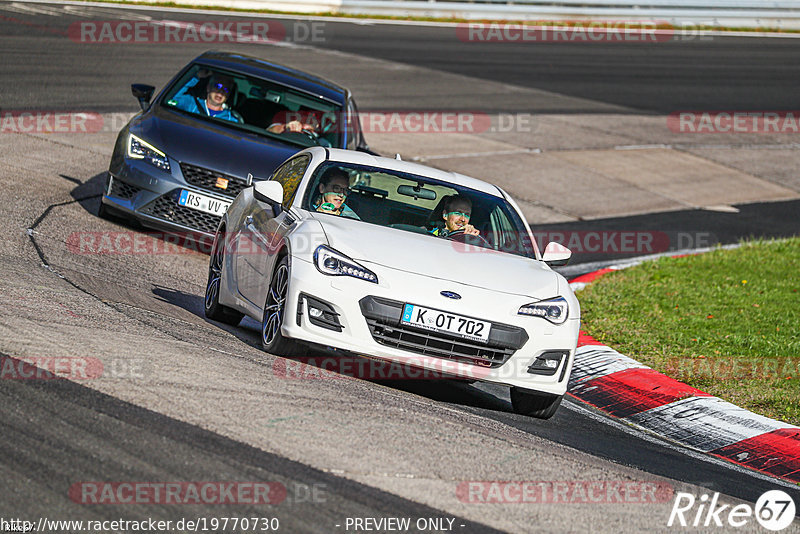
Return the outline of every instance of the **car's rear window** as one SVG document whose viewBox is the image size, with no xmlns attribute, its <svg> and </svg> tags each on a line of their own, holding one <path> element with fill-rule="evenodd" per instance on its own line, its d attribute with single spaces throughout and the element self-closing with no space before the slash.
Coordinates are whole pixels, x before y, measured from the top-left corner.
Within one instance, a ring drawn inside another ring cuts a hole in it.
<svg viewBox="0 0 800 534">
<path fill-rule="evenodd" d="M 342 115 L 341 107 L 324 99 L 272 82 L 238 73 L 195 64 L 169 88 L 161 102 L 163 106 L 257 134 L 271 137 L 302 146 L 312 146 L 341 147 L 343 126 L 339 125 Z M 221 110 L 214 109 L 220 106 L 211 94 L 214 90 L 225 95 Z"/>
</svg>

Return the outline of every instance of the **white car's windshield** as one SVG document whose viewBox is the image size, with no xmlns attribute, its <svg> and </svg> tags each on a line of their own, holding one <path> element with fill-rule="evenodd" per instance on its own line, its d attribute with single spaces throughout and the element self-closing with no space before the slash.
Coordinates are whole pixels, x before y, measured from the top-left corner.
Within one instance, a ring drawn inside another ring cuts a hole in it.
<svg viewBox="0 0 800 534">
<path fill-rule="evenodd" d="M 514 208 L 503 198 L 422 176 L 377 168 L 338 162 L 330 162 L 322 165 L 315 171 L 303 202 L 303 208 L 322 214 L 344 217 L 382 226 L 427 235 L 432 239 L 449 239 L 463 242 L 468 245 L 481 247 L 532 258 L 535 254 L 527 229 Z"/>
</svg>

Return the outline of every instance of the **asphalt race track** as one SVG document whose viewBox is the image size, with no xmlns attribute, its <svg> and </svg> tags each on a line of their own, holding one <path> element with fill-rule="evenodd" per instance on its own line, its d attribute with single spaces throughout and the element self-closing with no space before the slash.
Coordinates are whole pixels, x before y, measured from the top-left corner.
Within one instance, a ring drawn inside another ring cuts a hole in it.
<svg viewBox="0 0 800 534">
<path fill-rule="evenodd" d="M 457 532 L 573 532 L 698 531 L 666 527 L 672 503 L 587 503 L 478 504 L 459 498 L 458 485 L 468 481 L 591 481 L 658 482 L 692 494 L 720 492 L 725 503 L 754 502 L 765 491 L 782 488 L 800 504 L 799 489 L 635 432 L 578 403 L 567 401 L 551 421 L 537 421 L 512 414 L 508 393 L 501 388 L 453 383 L 294 377 L 280 371 L 293 366 L 259 350 L 258 325 L 249 320 L 236 330 L 205 320 L 202 307 L 208 257 L 178 246 L 157 254 L 86 254 L 65 245 L 81 233 L 141 231 L 134 227 L 97 218 L 96 212 L 115 133 L 111 127 L 95 134 L 0 133 L 2 196 L 0 256 L 0 354 L 7 363 L 16 358 L 78 358 L 103 364 L 104 375 L 84 380 L 0 380 L 0 518 L 97 520 L 238 517 L 279 517 L 281 532 L 347 532 L 347 518 L 437 518 Z M 284 45 L 228 44 L 219 47 L 260 56 L 322 74 L 352 88 L 363 109 L 480 109 L 487 113 L 593 114 L 610 112 L 653 116 L 683 109 L 794 109 L 800 73 L 796 64 L 800 39 L 716 38 L 647 46 L 559 44 L 530 47 L 501 43 L 463 43 L 445 28 L 326 21 L 324 41 Z M 0 2 L 0 110 L 56 110 L 130 114 L 138 109 L 128 85 L 144 81 L 160 87 L 186 62 L 211 46 L 204 44 L 86 44 L 69 39 L 69 25 L 82 20 L 123 20 L 164 16 L 155 11 Z M 271 482 L 286 489 L 283 500 L 270 504 L 82 504 L 71 489 L 87 482 Z M 598 228 L 697 229 L 712 232 L 723 243 L 749 235 L 790 235 L 797 232 L 798 200 L 740 205 L 740 218 L 714 211 L 624 215 L 592 221 Z M 508 98 L 495 98 L 481 85 L 500 82 L 509 86 Z M 224 15 L 180 14 L 181 20 L 222 20 Z M 297 34 L 297 23 L 281 19 L 289 34 Z M 564 228 L 585 227 L 585 221 L 558 223 Z M 420 72 L 444 72 L 452 77 L 420 76 Z M 578 263 L 607 258 L 586 254 Z"/>
</svg>

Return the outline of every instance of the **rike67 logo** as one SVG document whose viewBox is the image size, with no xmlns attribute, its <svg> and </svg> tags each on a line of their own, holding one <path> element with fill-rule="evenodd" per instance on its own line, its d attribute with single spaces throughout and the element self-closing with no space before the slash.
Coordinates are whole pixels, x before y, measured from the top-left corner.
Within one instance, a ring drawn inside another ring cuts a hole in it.
<svg viewBox="0 0 800 534">
<path fill-rule="evenodd" d="M 697 527 L 732 527 L 737 528 L 751 526 L 753 518 L 764 528 L 771 531 L 781 531 L 791 524 L 795 517 L 796 509 L 793 499 L 786 493 L 780 490 L 771 490 L 762 494 L 756 502 L 754 507 L 749 504 L 741 504 L 734 506 L 719 503 L 719 493 L 715 493 L 710 497 L 706 493 L 697 498 L 690 493 L 678 492 L 666 526 Z"/>
</svg>

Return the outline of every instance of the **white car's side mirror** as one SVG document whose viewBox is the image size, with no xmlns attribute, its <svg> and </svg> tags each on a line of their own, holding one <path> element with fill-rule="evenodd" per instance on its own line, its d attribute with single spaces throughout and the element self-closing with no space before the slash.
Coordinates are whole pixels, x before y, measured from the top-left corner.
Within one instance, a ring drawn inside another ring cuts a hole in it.
<svg viewBox="0 0 800 534">
<path fill-rule="evenodd" d="M 273 181 L 258 181 L 254 183 L 254 188 L 253 195 L 256 200 L 267 203 L 271 205 L 281 205 L 283 201 L 283 187 L 279 182 Z"/>
<path fill-rule="evenodd" d="M 552 267 L 566 265 L 571 257 L 571 251 L 567 247 L 555 242 L 550 242 L 546 247 L 542 256 L 542 260 L 548 265 Z"/>
</svg>

